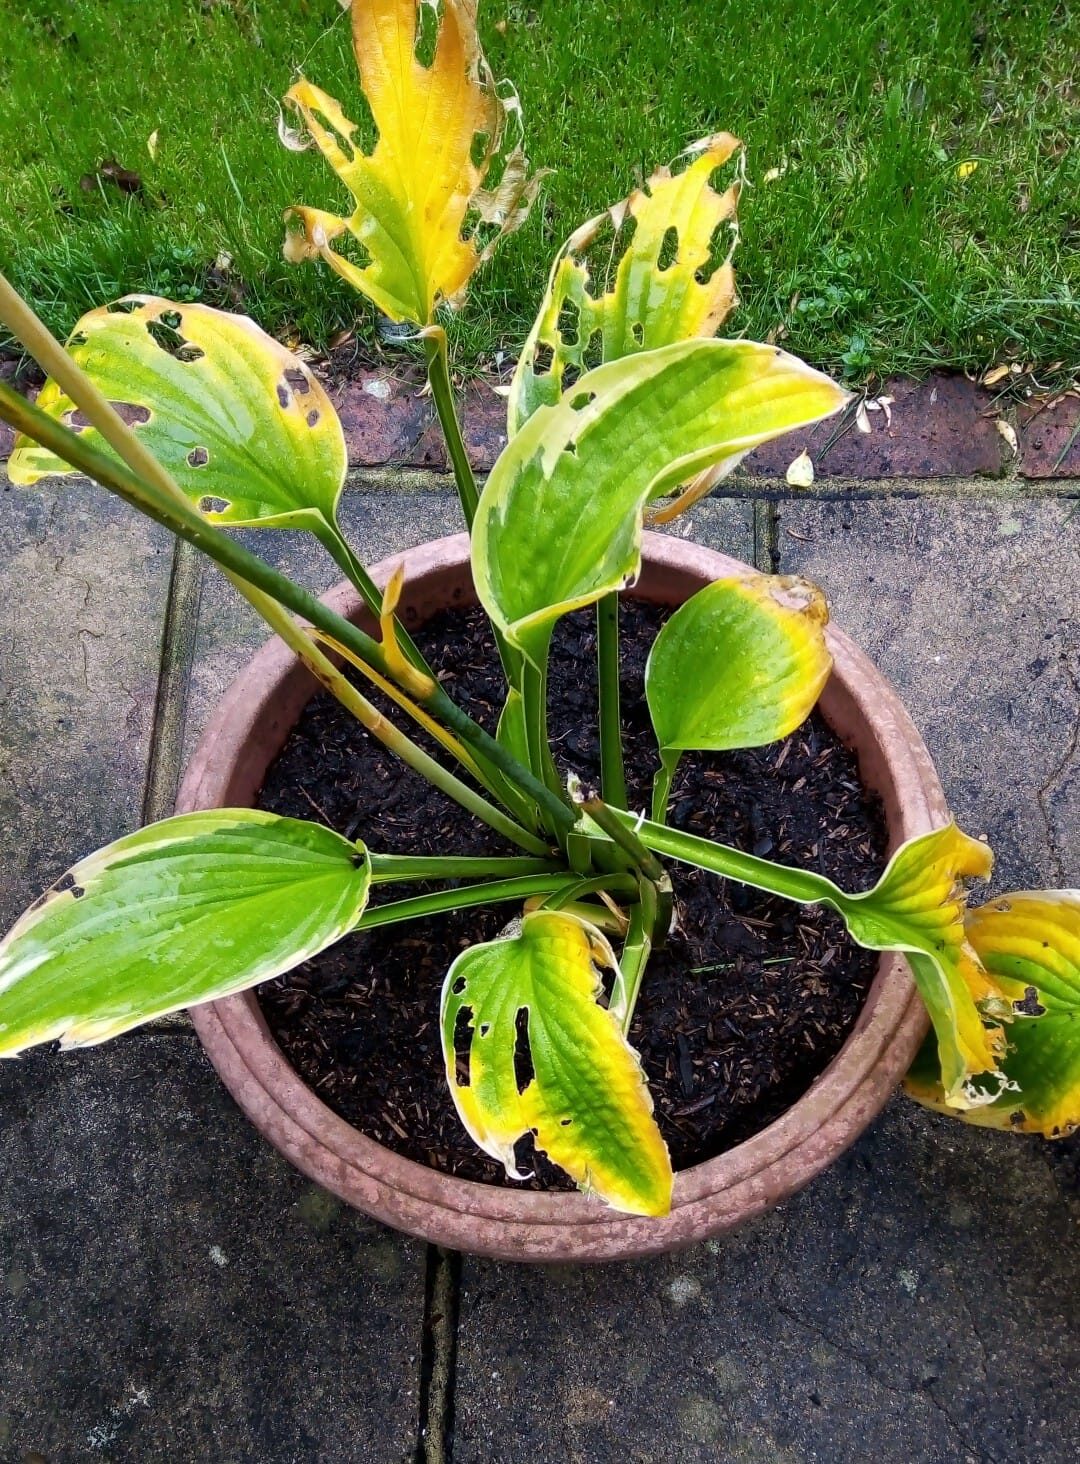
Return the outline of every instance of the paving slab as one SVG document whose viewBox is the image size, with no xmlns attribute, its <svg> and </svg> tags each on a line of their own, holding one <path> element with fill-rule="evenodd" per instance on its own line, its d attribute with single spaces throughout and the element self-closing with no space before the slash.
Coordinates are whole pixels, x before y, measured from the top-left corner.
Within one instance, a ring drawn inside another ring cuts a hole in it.
<svg viewBox="0 0 1080 1464">
<path fill-rule="evenodd" d="M 836 622 L 844 626 L 899 688 L 934 758 L 960 824 L 976 835 L 989 834 L 998 855 L 995 888 L 1080 883 L 1080 512 L 1076 498 L 966 497 L 961 498 L 875 499 L 814 503 L 790 499 L 777 504 L 777 550 L 780 570 L 807 575 L 826 589 Z"/>
<path fill-rule="evenodd" d="M 741 467 L 752 477 L 783 478 L 789 464 L 804 449 L 810 454 L 818 478 L 850 477 L 865 480 L 938 477 L 1001 476 L 1008 459 L 986 393 L 962 376 L 941 374 L 920 382 L 903 376 L 887 379 L 874 401 L 885 404 L 866 413 L 867 432 L 860 431 L 853 419 L 834 418 L 776 439 L 750 454 Z"/>
<path fill-rule="evenodd" d="M 425 1247 L 366 1222 L 311 1185 L 262 1141 L 226 1095 L 193 1034 L 181 1030 L 130 1035 L 104 1048 L 66 1055 L 40 1054 L 0 1066 L 0 1110 L 6 1118 L 0 1172 L 0 1459 L 38 1464 L 97 1458 L 250 1461 L 400 1461 L 411 1457 L 416 1444 L 425 1276 Z M 4 926 L 76 857 L 141 821 L 173 545 L 170 537 L 91 486 L 71 481 L 0 495 L 0 918 Z"/>
<path fill-rule="evenodd" d="M 240 1115 L 216 1080 L 193 1035 L 138 1033 L 81 1053 L 35 1055 L 0 1068 L 0 1105 L 5 1121 L 0 1198 L 0 1458 L 22 1464 L 166 1460 L 258 1464 L 404 1464 L 415 1448 L 423 1246 L 402 1240 L 342 1206 L 281 1160 Z"/>
<path fill-rule="evenodd" d="M 532 1270 L 466 1258 L 463 1263 L 455 1400 L 455 1464 L 501 1461 L 757 1461 L 768 1464 L 998 1464 L 1019 1459 L 1065 1464 L 1080 1452 L 1073 1388 L 1080 1349 L 1074 1306 L 1080 1283 L 1075 1140 L 1056 1146 L 981 1132 L 927 1113 L 898 1098 L 848 1155 L 789 1204 L 733 1236 L 658 1262 L 598 1270 Z M 959 818 L 1000 849 L 1000 884 L 1058 883 L 1066 866 L 1077 878 L 1076 660 L 1079 526 L 1068 502 L 968 498 L 780 503 L 772 528 L 779 569 L 816 577 L 830 593 L 835 615 L 897 683 L 934 753 Z"/>
<path fill-rule="evenodd" d="M 870 1133 L 808 1190 L 739 1233 L 659 1261 L 601 1268 L 529 1268 L 465 1261 L 460 1309 L 454 1448 L 454 1464 L 578 1464 L 693 1464 L 718 1461 L 746 1464 L 934 1464 L 1071 1464 L 1080 1448 L 1072 1382 L 1079 1357 L 1073 1304 L 1080 1272 L 1075 1219 L 1041 1147 L 967 1129 L 895 1100 Z"/>
<path fill-rule="evenodd" d="M 1020 463 L 1020 472 L 1024 477 L 1032 479 L 1077 478 L 1080 473 L 1080 394 L 1074 391 L 1060 398 L 1035 402 L 1021 406 L 1018 412 Z"/>
<path fill-rule="evenodd" d="M 0 926 L 4 927 L 76 858 L 139 823 L 158 674 L 159 649 L 172 555 L 172 537 L 89 483 L 44 483 L 32 489 L 15 489 L 0 476 L 0 870 Z"/>
</svg>

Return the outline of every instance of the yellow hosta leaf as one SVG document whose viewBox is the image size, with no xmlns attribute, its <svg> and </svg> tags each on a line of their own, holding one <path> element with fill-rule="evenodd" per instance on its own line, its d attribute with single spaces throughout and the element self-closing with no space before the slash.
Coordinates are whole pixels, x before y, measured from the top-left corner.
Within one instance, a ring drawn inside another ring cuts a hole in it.
<svg viewBox="0 0 1080 1464">
<path fill-rule="evenodd" d="M 1004 1091 L 991 1090 L 992 1101 L 961 1114 L 965 1120 L 984 1126 L 1040 1133 L 1048 1137 L 1066 1136 L 1080 1127 L 1080 891 L 1076 890 L 1014 891 L 966 913 L 965 928 L 969 943 L 1003 995 L 1011 1001 L 1015 1018 L 1007 1032 L 1008 1049 L 1000 1064 L 1007 1081 Z M 907 1080 L 907 1092 L 928 1106 L 946 1110 L 934 1041 L 930 1038 Z"/>
<path fill-rule="evenodd" d="M 575 378 L 590 367 L 678 341 L 714 335 L 735 302 L 735 282 L 729 255 L 710 269 L 720 229 L 734 223 L 739 191 L 737 183 L 720 193 L 712 187 L 711 177 L 741 146 L 728 132 L 705 138 L 686 151 L 691 160 L 680 172 L 659 168 L 642 189 L 576 229 L 556 258 L 543 304 L 518 363 L 509 403 L 509 431 L 514 434 L 539 406 L 559 401 L 568 369 Z M 609 290 L 603 287 L 621 241 L 623 246 Z M 600 241 L 609 225 L 617 232 L 614 244 Z"/>
<path fill-rule="evenodd" d="M 593 925 L 566 912 L 541 910 L 526 914 L 512 935 L 465 951 L 448 970 L 442 993 L 441 1028 L 447 1079 L 460 1117 L 474 1140 L 518 1178 L 514 1144 L 526 1135 L 585 1190 L 596 1192 L 616 1209 L 647 1215 L 666 1214 L 670 1207 L 672 1180 L 671 1161 L 652 1114 L 653 1105 L 638 1059 L 611 1013 L 601 1005 L 601 968 L 618 968 L 607 939 Z"/>
<path fill-rule="evenodd" d="M 349 218 L 299 205 L 286 213 L 296 228 L 286 238 L 285 255 L 291 262 L 320 257 L 394 320 L 430 325 L 440 301 L 457 302 L 470 277 L 501 235 L 518 227 L 527 215 L 541 175 L 529 178 L 523 149 L 520 106 L 511 86 L 493 81 L 476 36 L 475 0 L 356 0 L 352 7 L 353 44 L 363 90 L 379 138 L 368 155 L 356 139 L 357 128 L 336 100 L 303 79 L 285 97 L 300 114 L 308 133 L 353 196 L 356 207 Z M 425 24 L 437 22 L 437 36 L 429 65 L 418 56 Z M 364 256 L 356 262 L 331 247 L 348 232 Z"/>
<path fill-rule="evenodd" d="M 965 835 L 952 822 L 944 828 L 911 840 L 896 852 L 874 890 L 836 902 L 853 937 L 867 948 L 905 951 L 932 1021 L 939 1046 L 944 1097 L 950 1108 L 969 1108 L 984 1102 L 1001 1089 L 1000 1060 L 1006 1048 L 999 1020 L 1011 1018 L 1011 1006 L 981 963 L 965 932 L 966 893 L 962 881 L 971 877 L 988 878 L 994 859 L 988 846 Z M 981 1088 L 972 1087 L 972 1079 L 985 1074 Z"/>
</svg>

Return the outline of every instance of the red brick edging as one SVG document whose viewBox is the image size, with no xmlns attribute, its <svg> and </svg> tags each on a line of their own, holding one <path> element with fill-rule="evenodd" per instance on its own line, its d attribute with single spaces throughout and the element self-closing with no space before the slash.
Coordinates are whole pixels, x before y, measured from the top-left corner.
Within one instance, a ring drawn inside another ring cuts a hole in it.
<svg viewBox="0 0 1080 1464">
<path fill-rule="evenodd" d="M 782 479 L 789 464 L 804 448 L 811 455 L 817 479 L 880 480 L 1019 476 L 1041 481 L 1080 477 L 1080 397 L 1073 393 L 1048 401 L 1021 404 L 1015 415 L 1018 458 L 998 424 L 1008 419 L 989 393 L 962 376 L 938 374 L 921 381 L 892 377 L 874 399 L 880 406 L 863 414 L 864 432 L 854 420 L 836 419 L 780 439 L 747 456 L 741 468 L 745 475 L 768 480 Z M 447 464 L 431 400 L 420 382 L 382 371 L 361 371 L 330 390 L 343 424 L 352 468 L 401 467 L 446 470 Z M 477 471 L 488 472 L 505 442 L 506 401 L 489 382 L 476 380 L 464 387 L 462 410 L 468 451 Z M 0 461 L 6 460 L 13 439 L 9 427 L 0 422 Z"/>
</svg>

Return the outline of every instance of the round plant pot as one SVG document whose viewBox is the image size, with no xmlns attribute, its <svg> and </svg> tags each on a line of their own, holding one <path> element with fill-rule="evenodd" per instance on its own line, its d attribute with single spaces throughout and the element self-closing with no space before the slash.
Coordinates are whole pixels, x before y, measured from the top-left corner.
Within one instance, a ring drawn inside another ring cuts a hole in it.
<svg viewBox="0 0 1080 1464">
<path fill-rule="evenodd" d="M 676 1174 L 671 1214 L 655 1219 L 622 1215 L 585 1195 L 514 1190 L 457 1179 L 397 1155 L 355 1129 L 324 1104 L 286 1061 L 251 992 L 197 1007 L 190 1014 L 209 1057 L 232 1095 L 260 1132 L 304 1173 L 354 1207 L 398 1229 L 451 1248 L 512 1260 L 597 1262 L 667 1251 L 729 1230 L 790 1197 L 850 1146 L 882 1108 L 912 1060 L 928 1024 L 904 959 L 885 954 L 856 1023 L 842 1048 L 804 1095 L 776 1121 L 723 1155 Z M 881 796 L 891 848 L 946 821 L 947 807 L 927 750 L 892 687 L 843 633 L 829 626 L 828 638 L 835 665 L 819 706 L 830 726 L 855 750 L 864 784 Z M 257 653 L 226 694 L 194 754 L 178 796 L 178 811 L 253 804 L 266 772 L 316 688 L 314 678 L 276 638 Z M 443 608 L 475 603 L 466 534 L 424 544 L 373 568 L 380 587 L 403 560 L 406 582 L 398 611 L 412 628 Z M 736 560 L 673 537 L 646 533 L 642 573 L 633 594 L 645 601 L 674 606 L 714 579 L 748 569 Z M 341 584 L 326 596 L 327 604 L 369 630 L 374 628 L 351 586 Z"/>
</svg>

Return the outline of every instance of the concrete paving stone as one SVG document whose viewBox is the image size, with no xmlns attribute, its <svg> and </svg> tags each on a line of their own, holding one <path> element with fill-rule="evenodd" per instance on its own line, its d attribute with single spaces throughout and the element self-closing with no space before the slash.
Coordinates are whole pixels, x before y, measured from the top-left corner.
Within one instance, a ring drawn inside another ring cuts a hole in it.
<svg viewBox="0 0 1080 1464">
<path fill-rule="evenodd" d="M 158 674 L 159 650 L 172 553 L 171 537 L 97 487 L 70 481 L 46 482 L 32 489 L 16 489 L 0 474 L 0 870 L 0 928 L 6 928 L 23 907 L 78 858 L 139 823 Z"/>
<path fill-rule="evenodd" d="M 530 1270 L 465 1259 L 457 1366 L 455 1457 L 457 1464 L 554 1460 L 757 1461 L 766 1464 L 998 1464 L 1017 1459 L 1066 1464 L 1080 1448 L 1071 1384 L 1080 1354 L 1074 1307 L 1080 1273 L 1076 1163 L 1080 1140 L 1056 1145 L 976 1131 L 898 1100 L 846 1156 L 790 1204 L 734 1236 L 662 1262 L 594 1271 Z M 1076 767 L 1079 522 L 1066 501 L 877 499 L 833 503 L 783 500 L 779 506 L 779 568 L 810 575 L 829 591 L 835 615 L 895 681 L 927 738 L 958 816 L 974 832 L 987 832 L 999 853 L 998 888 L 1078 879 L 1078 775 Z"/>
<path fill-rule="evenodd" d="M 1073 392 L 1051 404 L 1043 402 L 1020 406 L 1018 416 L 1021 475 L 1030 479 L 1066 479 L 1080 477 L 1080 396 Z"/>
<path fill-rule="evenodd" d="M 0 1459 L 139 1459 L 403 1461 L 415 1447 L 424 1284 L 424 1248 L 347 1213 L 278 1157 L 234 1108 L 192 1035 L 137 1033 L 105 1048 L 66 1055 L 38 1054 L 0 1067 L 0 1106 L 6 1128 L 0 1168 L 0 1336 Z M 70 481 L 4 493 L 0 501 L 0 915 L 3 925 L 77 857 L 140 822 L 172 547 L 172 538 L 97 489 Z"/>
<path fill-rule="evenodd" d="M 1073 1383 L 1080 1358 L 1074 1304 L 1080 1273 L 1076 1203 L 1061 1191 L 1043 1145 L 966 1128 L 897 1099 L 859 1144 L 794 1200 L 732 1236 L 661 1260 L 597 1268 L 525 1268 L 467 1259 L 463 1266 L 455 1404 L 454 1464 L 625 1464 L 928 1464 L 1071 1464 L 1080 1449 Z"/>
<path fill-rule="evenodd" d="M 974 384 L 960 376 L 934 375 L 921 382 L 904 377 L 890 378 L 879 393 L 892 398 L 889 415 L 883 411 L 867 412 L 871 432 L 861 433 L 854 425 L 838 438 L 836 418 L 768 443 L 745 459 L 741 469 L 752 477 L 783 478 L 789 464 L 803 450 L 809 451 L 818 478 L 848 477 L 865 480 L 942 477 L 1002 476 L 1004 444 L 992 416 L 984 416 L 990 398 Z"/>
<path fill-rule="evenodd" d="M 1069 499 L 984 497 L 781 502 L 778 506 L 779 569 L 807 575 L 825 588 L 835 617 L 895 683 L 928 744 L 959 823 L 973 834 L 988 834 L 998 856 L 994 889 L 1080 884 L 1080 513 Z"/>
<path fill-rule="evenodd" d="M 225 1464 L 405 1464 L 416 1446 L 424 1248 L 367 1221 L 306 1181 L 239 1116 L 191 1035 L 137 1033 L 100 1048 L 65 1055 L 37 1054 L 0 1067 L 0 1104 L 5 1126 L 0 1191 L 0 1459 L 71 1464 L 81 1461 L 215 1461 Z"/>
</svg>

